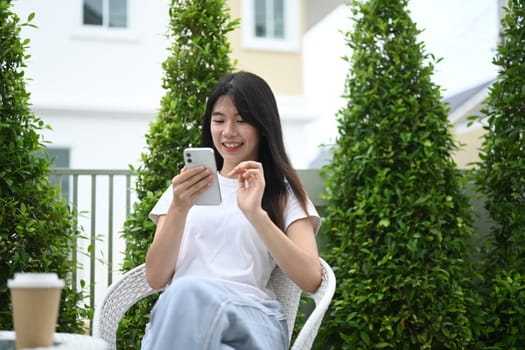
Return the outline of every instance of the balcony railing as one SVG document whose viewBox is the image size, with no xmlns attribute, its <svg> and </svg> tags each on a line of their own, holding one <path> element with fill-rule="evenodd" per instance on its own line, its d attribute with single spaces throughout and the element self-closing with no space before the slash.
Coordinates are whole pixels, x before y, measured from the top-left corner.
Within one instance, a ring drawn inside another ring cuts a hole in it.
<svg viewBox="0 0 525 350">
<path fill-rule="evenodd" d="M 83 238 L 78 241 L 74 247 L 72 254 L 81 264 L 81 268 L 77 271 L 73 271 L 73 279 L 77 288 L 84 288 L 89 297 L 89 304 L 92 309 L 96 306 L 97 297 L 101 297 L 108 286 L 121 275 L 120 267 L 124 257 L 125 245 L 125 240 L 121 235 L 124 223 L 136 199 L 134 191 L 136 176 L 129 170 L 105 170 L 83 169 L 51 168 L 50 173 L 50 180 L 60 184 L 62 194 L 78 214 L 77 228 L 83 233 Z M 298 170 L 299 175 L 306 188 L 309 196 L 319 210 L 324 204 L 320 196 L 323 186 L 319 170 Z"/>
<path fill-rule="evenodd" d="M 89 296 L 89 304 L 93 308 L 96 302 L 96 296 L 102 294 L 108 285 L 112 283 L 116 276 L 120 274 L 120 267 L 123 257 L 125 242 L 121 236 L 124 221 L 130 212 L 132 204 L 136 200 L 133 192 L 135 176 L 130 170 L 106 170 L 51 168 L 50 173 L 50 180 L 60 184 L 62 196 L 66 198 L 78 214 L 77 227 L 82 233 L 82 239 L 77 241 L 71 255 L 80 262 L 80 270 L 71 272 L 76 288 L 84 288 Z"/>
</svg>

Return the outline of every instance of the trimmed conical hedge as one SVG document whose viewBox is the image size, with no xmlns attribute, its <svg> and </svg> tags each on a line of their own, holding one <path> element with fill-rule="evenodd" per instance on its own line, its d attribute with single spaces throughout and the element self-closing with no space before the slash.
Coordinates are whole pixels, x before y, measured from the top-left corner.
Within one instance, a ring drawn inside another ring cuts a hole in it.
<svg viewBox="0 0 525 350">
<path fill-rule="evenodd" d="M 504 10 L 505 15 L 501 22 L 504 35 L 504 40 L 498 47 L 493 63 L 499 67 L 498 79 L 491 87 L 487 101 L 487 108 L 483 111 L 485 115 L 481 117 L 487 131 L 483 140 L 479 166 L 475 173 L 477 189 L 485 195 L 487 212 L 493 224 L 484 259 L 486 263 L 485 316 L 486 325 L 483 330 L 484 341 L 490 349 L 516 349 L 523 348 L 525 341 L 525 174 L 525 9 L 525 0 L 509 0 Z"/>
<path fill-rule="evenodd" d="M 88 312 L 82 301 L 83 294 L 73 288 L 70 272 L 77 268 L 77 262 L 70 257 L 80 233 L 74 229 L 76 217 L 65 200 L 61 199 L 58 187 L 50 184 L 48 178 L 48 170 L 51 163 L 47 157 L 41 157 L 46 154 L 40 132 L 47 125 L 30 111 L 30 93 L 26 90 L 24 70 L 26 66 L 25 61 L 30 57 L 25 52 L 29 44 L 29 39 L 23 40 L 20 35 L 22 27 L 29 26 L 34 14 L 23 22 L 12 9 L 12 2 L 2 0 L 0 4 L 0 329 L 7 330 L 13 327 L 9 292 L 6 281 L 17 272 L 54 272 L 67 281 L 62 296 L 57 329 L 61 331 L 74 332 L 81 332 L 84 322 L 88 316 Z"/>
<path fill-rule="evenodd" d="M 169 10 L 170 17 L 168 38 L 173 42 L 169 50 L 170 54 L 163 64 L 164 71 L 163 88 L 167 91 L 160 104 L 160 110 L 147 135 L 147 151 L 142 154 L 142 164 L 136 171 L 138 178 L 136 189 L 138 200 L 133 212 L 126 220 L 124 234 L 127 244 L 124 269 L 128 270 L 145 262 L 145 255 L 154 235 L 155 227 L 148 215 L 153 206 L 183 165 L 182 151 L 185 147 L 198 144 L 200 137 L 200 127 L 205 110 L 206 98 L 219 79 L 234 68 L 230 55 L 231 51 L 227 36 L 238 24 L 238 20 L 231 20 L 225 0 L 172 0 Z M 140 303 L 125 316 L 119 329 L 119 348 L 140 348 L 140 343 L 155 297 L 151 297 Z"/>
<path fill-rule="evenodd" d="M 324 321 L 317 343 L 319 349 L 457 349 L 465 347 L 473 342 L 469 312 L 479 299 L 471 287 L 472 273 L 469 262 L 471 252 L 468 243 L 472 237 L 470 204 L 462 191 L 462 176 L 450 155 L 456 148 L 448 120 L 448 108 L 442 103 L 440 89 L 431 80 L 435 61 L 416 38 L 420 32 L 410 17 L 406 0 L 354 1 L 350 4 L 355 22 L 355 28 L 346 34 L 347 45 L 353 50 L 345 88 L 346 106 L 338 112 L 338 134 L 331 164 L 323 169 L 326 180 L 326 216 L 323 224 L 327 240 L 325 257 L 334 268 L 338 282 L 335 296 L 328 316 Z"/>
</svg>

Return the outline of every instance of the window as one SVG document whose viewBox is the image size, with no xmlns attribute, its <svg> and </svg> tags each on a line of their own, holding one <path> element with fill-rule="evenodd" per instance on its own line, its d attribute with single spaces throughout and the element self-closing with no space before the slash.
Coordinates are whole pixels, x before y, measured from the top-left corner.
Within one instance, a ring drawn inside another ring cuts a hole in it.
<svg viewBox="0 0 525 350">
<path fill-rule="evenodd" d="M 256 37 L 265 38 L 263 37 L 269 38 L 284 39 L 284 11 L 283 0 L 255 0 L 255 12 L 254 10 L 255 26 L 254 30 Z"/>
<path fill-rule="evenodd" d="M 127 0 L 83 0 L 83 24 L 85 25 L 98 26 L 112 28 L 126 28 L 128 25 L 128 17 Z"/>
<path fill-rule="evenodd" d="M 247 48 L 263 50 L 296 51 L 299 47 L 299 39 L 300 15 L 299 0 L 243 0 L 243 7 L 242 28 L 243 34 L 243 46 Z"/>
<path fill-rule="evenodd" d="M 69 168 L 70 162 L 70 148 L 47 148 L 46 150 L 50 159 L 53 162 L 52 167 Z M 49 179 L 51 183 L 58 183 L 60 180 L 60 184 L 62 197 L 68 199 L 69 197 L 69 186 L 70 184 L 69 177 L 65 177 L 60 179 L 50 175 Z"/>
</svg>

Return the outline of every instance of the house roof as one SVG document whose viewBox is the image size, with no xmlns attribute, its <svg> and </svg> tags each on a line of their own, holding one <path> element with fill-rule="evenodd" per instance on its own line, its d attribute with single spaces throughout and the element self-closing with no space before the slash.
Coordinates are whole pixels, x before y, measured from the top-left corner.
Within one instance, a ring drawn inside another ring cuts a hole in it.
<svg viewBox="0 0 525 350">
<path fill-rule="evenodd" d="M 464 105 L 469 101 L 480 93 L 488 89 L 489 85 L 490 87 L 495 80 L 496 79 L 491 79 L 478 85 L 472 87 L 447 98 L 443 99 L 443 102 L 449 103 L 450 109 L 450 115 L 459 108 Z"/>
<path fill-rule="evenodd" d="M 313 27 L 328 15 L 332 11 L 340 5 L 345 4 L 349 2 L 348 0 L 325 0 L 321 1 L 317 0 L 306 0 L 306 25 L 307 31 Z"/>
<path fill-rule="evenodd" d="M 465 131 L 468 124 L 468 116 L 481 115 L 481 111 L 485 106 L 485 102 L 489 93 L 490 86 L 494 83 L 495 79 L 491 79 L 448 98 L 443 100 L 443 102 L 448 102 L 450 106 L 449 120 L 454 126 L 454 133 L 460 133 Z"/>
</svg>

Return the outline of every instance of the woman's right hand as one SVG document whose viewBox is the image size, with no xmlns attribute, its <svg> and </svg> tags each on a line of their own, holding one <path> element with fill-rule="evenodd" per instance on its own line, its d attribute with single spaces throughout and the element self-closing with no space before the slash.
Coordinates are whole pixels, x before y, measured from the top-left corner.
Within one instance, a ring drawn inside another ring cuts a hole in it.
<svg viewBox="0 0 525 350">
<path fill-rule="evenodd" d="M 172 206 L 179 211 L 187 211 L 195 204 L 198 197 L 212 184 L 213 178 L 212 172 L 204 166 L 199 166 L 195 167 L 189 168 L 186 167 L 182 168 L 181 172 L 172 179 L 173 197 Z"/>
</svg>

